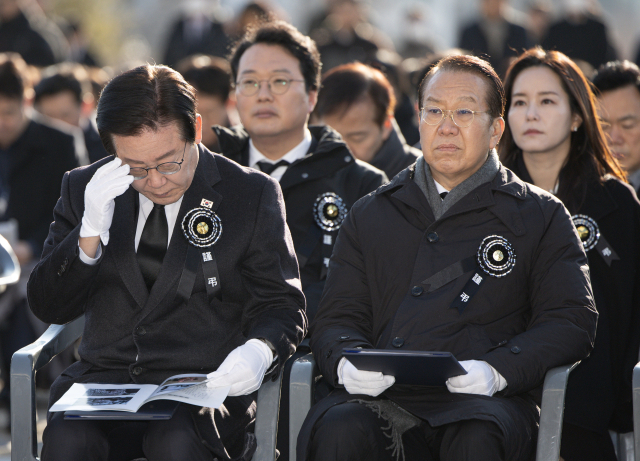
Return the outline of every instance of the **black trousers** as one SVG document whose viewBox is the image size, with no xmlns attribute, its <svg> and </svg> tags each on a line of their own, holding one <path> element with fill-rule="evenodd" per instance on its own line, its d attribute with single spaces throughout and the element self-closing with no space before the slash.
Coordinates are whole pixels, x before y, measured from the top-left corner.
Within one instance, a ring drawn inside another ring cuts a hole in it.
<svg viewBox="0 0 640 461">
<path fill-rule="evenodd" d="M 586 429 L 571 424 L 563 424 L 561 447 L 561 456 L 566 461 L 616 461 L 617 459 L 613 443 L 608 431 L 600 433 Z"/>
<path fill-rule="evenodd" d="M 396 461 L 401 458 L 390 449 L 391 440 L 384 429 L 390 425 L 370 409 L 358 403 L 345 403 L 331 407 L 315 425 L 310 440 L 310 461 Z M 425 423 L 404 433 L 402 439 L 406 461 L 418 460 L 423 461 L 496 461 L 505 460 L 503 433 L 495 423 L 481 420 L 467 420 L 435 428 Z"/>
<path fill-rule="evenodd" d="M 130 461 L 136 458 L 146 458 L 150 461 L 213 461 L 213 454 L 202 442 L 196 429 L 191 413 L 192 409 L 189 405 L 181 404 L 170 420 L 154 421 L 110 421 L 64 420 L 64 411 L 51 414 L 43 435 L 42 461 Z"/>
</svg>

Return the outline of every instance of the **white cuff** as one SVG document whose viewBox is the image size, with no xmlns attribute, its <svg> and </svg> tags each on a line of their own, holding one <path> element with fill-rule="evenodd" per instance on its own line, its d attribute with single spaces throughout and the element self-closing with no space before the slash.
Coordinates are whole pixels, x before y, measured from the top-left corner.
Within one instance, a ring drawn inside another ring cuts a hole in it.
<svg viewBox="0 0 640 461">
<path fill-rule="evenodd" d="M 272 364 L 275 357 L 274 353 L 270 347 L 263 341 L 259 339 L 254 338 L 247 341 L 247 345 L 249 343 L 259 346 L 261 350 L 264 355 L 264 358 L 268 360 L 268 364 L 267 367 Z"/>
<path fill-rule="evenodd" d="M 85 253 L 82 249 L 78 243 L 79 253 L 79 257 L 82 262 L 88 265 L 92 266 L 98 263 L 101 257 L 102 253 L 102 246 L 103 245 L 99 244 L 96 252 L 95 258 L 91 258 L 85 254 Z"/>
</svg>

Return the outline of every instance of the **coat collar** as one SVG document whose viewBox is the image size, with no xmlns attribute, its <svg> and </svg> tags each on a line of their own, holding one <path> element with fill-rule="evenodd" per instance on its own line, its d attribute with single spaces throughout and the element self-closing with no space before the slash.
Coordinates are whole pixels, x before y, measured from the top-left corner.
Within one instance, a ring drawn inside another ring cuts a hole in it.
<svg viewBox="0 0 640 461">
<path fill-rule="evenodd" d="M 182 221 L 186 213 L 199 206 L 203 198 L 213 202 L 212 210 L 216 211 L 222 200 L 222 196 L 213 189 L 214 185 L 222 180 L 216 164 L 214 155 L 201 144 L 197 146 L 199 150 L 199 159 L 192 183 L 184 196 L 160 273 L 150 293 L 148 292 L 138 265 L 135 250 L 135 233 L 136 229 L 138 192 L 130 188 L 122 195 L 117 197 L 112 227 L 113 235 L 119 237 L 111 239 L 108 249 L 113 255 L 119 272 L 125 285 L 146 315 L 166 297 L 170 289 L 175 291 L 186 257 L 186 253 L 189 245 L 182 232 Z"/>
<path fill-rule="evenodd" d="M 312 143 L 307 155 L 292 164 L 286 171 L 280 181 L 281 188 L 285 190 L 298 184 L 332 175 L 341 169 L 356 161 L 338 133 L 329 127 L 321 126 L 308 126 L 312 136 Z M 241 126 L 226 128 L 214 125 L 213 129 L 218 137 L 222 154 L 226 157 L 239 163 L 244 166 L 248 166 L 249 156 L 249 133 Z"/>
<path fill-rule="evenodd" d="M 505 200 L 502 193 L 524 201 L 527 195 L 527 186 L 512 172 L 500 164 L 498 172 L 491 182 L 484 183 L 461 199 L 448 210 L 438 221 L 444 220 L 456 215 L 482 208 L 486 208 L 502 221 L 515 235 L 522 235 L 527 231 L 516 201 L 512 200 Z M 415 165 L 412 165 L 398 174 L 393 180 L 376 191 L 374 195 L 388 194 L 420 212 L 430 222 L 434 222 L 434 216 L 423 193 L 414 182 Z"/>
</svg>

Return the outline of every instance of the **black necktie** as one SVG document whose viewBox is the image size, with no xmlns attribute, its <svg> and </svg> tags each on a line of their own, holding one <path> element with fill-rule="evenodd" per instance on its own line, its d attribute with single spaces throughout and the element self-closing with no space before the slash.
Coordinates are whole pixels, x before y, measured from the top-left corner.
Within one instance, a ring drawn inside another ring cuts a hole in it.
<svg viewBox="0 0 640 461">
<path fill-rule="evenodd" d="M 289 162 L 285 160 L 281 160 L 275 164 L 270 162 L 265 161 L 261 161 L 257 162 L 257 165 L 260 170 L 266 174 L 271 175 L 272 172 L 276 169 L 281 166 L 285 166 L 289 165 Z"/>
<path fill-rule="evenodd" d="M 450 192 L 444 191 L 446 192 L 443 192 L 439 194 L 442 200 L 444 200 L 447 195 Z"/>
<path fill-rule="evenodd" d="M 137 254 L 137 258 L 145 283 L 150 291 L 162 266 L 163 259 L 167 250 L 168 232 L 168 226 L 165 212 L 164 205 L 155 204 L 145 223 L 138 247 Z"/>
</svg>

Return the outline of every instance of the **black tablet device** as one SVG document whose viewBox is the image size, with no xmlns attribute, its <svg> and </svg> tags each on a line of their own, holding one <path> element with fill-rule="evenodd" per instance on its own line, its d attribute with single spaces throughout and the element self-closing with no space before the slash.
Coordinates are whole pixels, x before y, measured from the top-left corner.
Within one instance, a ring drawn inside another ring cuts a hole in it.
<svg viewBox="0 0 640 461">
<path fill-rule="evenodd" d="M 137 412 L 115 411 L 111 410 L 97 411 L 64 411 L 64 420 L 85 420 L 89 419 L 96 420 L 168 420 L 172 417 L 180 403 L 180 402 L 169 400 L 156 400 L 147 403 L 140 407 Z"/>
<path fill-rule="evenodd" d="M 465 370 L 450 352 L 407 351 L 372 349 L 344 349 L 343 354 L 356 368 L 360 370 L 381 372 L 386 375 L 395 376 L 395 384 L 419 385 L 428 386 L 445 386 L 447 378 L 467 374 Z"/>
</svg>

